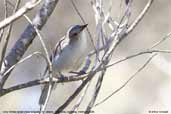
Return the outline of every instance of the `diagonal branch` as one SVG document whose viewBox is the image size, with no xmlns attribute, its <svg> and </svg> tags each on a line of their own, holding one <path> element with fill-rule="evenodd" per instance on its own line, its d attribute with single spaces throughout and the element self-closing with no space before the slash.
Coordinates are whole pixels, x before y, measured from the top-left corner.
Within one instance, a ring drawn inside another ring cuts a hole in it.
<svg viewBox="0 0 171 114">
<path fill-rule="evenodd" d="M 12 21 L 9 25 L 8 29 L 5 35 L 3 47 L 2 45 L 2 49 L 3 48 L 1 53 L 0 62 L 0 70 L 1 68 L 1 67 L 3 60 L 4 59 L 7 48 L 8 44 L 10 38 L 13 25 L 13 23 Z M 20 0 L 17 0 L 16 4 L 13 11 L 13 13 L 14 15 L 17 10 L 19 6 L 20 2 Z M 6 6 L 7 8 L 7 5 Z M 6 10 L 7 10 L 7 9 L 6 8 Z M 7 14 L 6 13 L 6 15 L 7 15 Z"/>
<path fill-rule="evenodd" d="M 8 18 L 7 17 L 7 2 L 8 1 L 4 0 L 4 11 L 5 9 L 4 14 L 4 19 Z M 5 31 L 3 27 L 0 31 L 0 44 L 1 42 Z"/>
<path fill-rule="evenodd" d="M 148 2 L 142 11 L 132 24 L 130 25 L 126 33 L 128 34 L 133 31 L 133 30 L 143 18 L 150 8 L 154 0 L 148 0 Z"/>
<path fill-rule="evenodd" d="M 11 23 L 12 22 L 16 20 L 20 17 L 24 15 L 22 14 L 24 14 L 33 8 L 41 2 L 41 0 L 32 0 L 28 2 L 21 8 L 15 13 L 11 16 L 7 18 L 0 22 L 0 29 L 5 27 Z"/>
<path fill-rule="evenodd" d="M 48 69 L 49 71 L 49 75 L 48 73 L 50 84 L 49 82 L 48 91 L 48 96 L 47 96 L 45 101 L 46 101 L 42 106 L 41 110 L 42 108 L 42 110 L 39 111 L 44 111 L 47 105 L 48 101 L 50 97 L 50 95 L 52 88 L 52 83 L 53 85 L 52 80 L 52 65 L 49 54 L 48 53 L 47 47 L 46 46 L 41 35 L 39 31 L 33 24 L 29 17 L 26 15 L 24 15 L 24 16 L 31 25 L 33 25 L 34 28 L 36 32 L 41 43 L 43 48 L 46 55 Z"/>
<path fill-rule="evenodd" d="M 100 75 L 96 84 L 96 86 L 93 96 L 90 101 L 87 107 L 85 112 L 87 113 L 85 114 L 89 114 L 91 111 L 92 107 L 93 107 L 99 93 L 102 86 L 103 79 L 105 74 L 106 69 L 102 70 L 102 71 Z"/>
<path fill-rule="evenodd" d="M 31 24 L 29 24 L 21 35 L 20 37 L 8 54 L 3 62 L 1 70 L 1 72 L 2 76 L 4 72 L 13 65 L 17 63 L 21 58 L 24 54 L 28 48 L 32 43 L 37 34 L 34 28 Z M 59 0 L 45 0 L 43 5 L 33 20 L 33 25 L 40 30 L 41 30 L 44 25 L 49 17 L 52 13 L 58 1 Z M 0 81 L 0 89 L 2 89 L 6 81 L 9 76 L 10 73 L 8 73 L 5 77 L 4 75 Z"/>
<path fill-rule="evenodd" d="M 7 88 L 3 89 L 0 93 L 0 97 L 8 94 L 8 93 L 23 89 L 30 87 L 37 86 L 41 84 L 54 83 L 66 83 L 76 81 L 82 80 L 86 78 L 86 76 L 78 76 L 80 77 L 76 76 L 73 76 L 69 77 L 63 77 L 63 79 L 56 79 L 54 78 L 51 83 L 50 80 L 45 80 L 44 78 L 42 79 L 38 79 L 24 83 L 20 84 Z"/>
<path fill-rule="evenodd" d="M 98 106 L 106 101 L 110 98 L 115 94 L 117 93 L 122 89 L 132 80 L 136 77 L 138 73 L 142 71 L 149 63 L 152 59 L 153 58 L 157 55 L 156 52 L 155 54 L 151 54 L 153 55 L 144 63 L 146 64 L 143 64 L 141 68 L 140 68 L 127 80 L 123 85 L 113 92 L 108 96 L 106 97 L 98 103 L 94 105 L 94 107 Z"/>
<path fill-rule="evenodd" d="M 115 38 L 115 41 L 112 42 L 112 46 L 111 44 L 108 51 L 107 49 L 107 53 L 106 53 L 102 62 L 103 63 L 101 63 L 95 67 L 96 68 L 92 70 L 94 71 L 90 71 L 90 75 L 89 73 L 87 79 L 83 81 L 83 82 L 76 90 L 65 102 L 65 103 L 60 106 L 55 112 L 55 114 L 57 114 L 64 110 L 74 99 L 80 92 L 91 79 L 95 76 L 96 72 L 97 72 L 102 69 L 103 69 L 102 66 L 102 65 L 106 65 L 105 66 L 109 63 L 109 60 L 110 54 L 111 56 L 116 48 L 120 43 L 131 31 L 128 31 L 123 29 L 123 31 L 119 32 L 121 31 L 115 31 L 118 33 L 112 37 Z M 127 29 L 129 30 L 133 30 L 135 27 L 136 26 L 138 25 L 138 22 L 140 22 L 141 18 L 134 26 L 132 29 Z M 144 9 L 146 12 L 148 8 L 149 10 L 149 6 L 147 9 L 146 6 Z M 119 25 L 121 24 L 123 20 L 121 19 L 120 23 L 121 22 Z M 143 15 L 147 14 L 146 13 L 145 11 Z M 139 16 L 142 18 L 145 16 Z M 152 1 L 154 0 L 150 0 L 148 1 Z M 124 20 L 124 17 L 123 18 Z"/>
<path fill-rule="evenodd" d="M 83 89 L 86 85 L 93 77 L 96 73 L 96 71 L 93 71 L 89 73 L 87 77 L 82 83 L 76 90 L 75 92 L 74 90 L 74 92 L 61 106 L 56 110 L 54 114 L 58 114 L 62 111 L 74 100 L 77 95 L 78 97 L 78 95 Z"/>
<path fill-rule="evenodd" d="M 71 2 L 76 12 L 84 24 L 86 24 L 86 22 L 83 17 L 76 5 L 74 1 L 75 0 L 71 0 Z M 95 51 L 97 51 L 95 46 L 94 43 L 93 38 L 91 34 L 89 29 L 87 27 L 86 29 L 87 31 L 91 42 L 93 47 Z"/>
</svg>

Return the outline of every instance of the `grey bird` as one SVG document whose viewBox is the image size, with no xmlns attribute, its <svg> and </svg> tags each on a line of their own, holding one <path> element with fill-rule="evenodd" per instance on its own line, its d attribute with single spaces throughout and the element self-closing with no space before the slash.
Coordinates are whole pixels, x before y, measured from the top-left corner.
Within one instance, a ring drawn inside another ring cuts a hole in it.
<svg viewBox="0 0 171 114">
<path fill-rule="evenodd" d="M 59 44 L 55 46 L 55 48 L 51 56 L 52 62 L 52 76 L 55 77 L 59 77 L 64 73 L 68 73 L 72 71 L 77 71 L 81 66 L 89 52 L 89 49 L 88 38 L 87 38 L 85 29 L 87 26 L 87 24 L 83 25 L 75 25 L 69 28 L 64 39 L 68 41 L 62 49 L 61 46 Z M 42 92 L 39 100 L 40 110 L 42 105 L 43 106 L 45 104 L 47 96 L 48 89 L 49 85 L 47 84 L 43 87 Z M 63 42 L 63 38 L 61 41 Z M 54 88 L 54 84 L 53 87 L 51 88 Z"/>
</svg>

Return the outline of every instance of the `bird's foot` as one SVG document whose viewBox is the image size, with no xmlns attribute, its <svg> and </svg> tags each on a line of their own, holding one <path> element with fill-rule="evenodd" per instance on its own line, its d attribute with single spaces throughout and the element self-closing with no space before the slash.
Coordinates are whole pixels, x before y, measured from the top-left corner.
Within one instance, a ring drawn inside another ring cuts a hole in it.
<svg viewBox="0 0 171 114">
<path fill-rule="evenodd" d="M 58 77 L 59 80 L 64 81 L 65 78 L 63 74 L 59 74 L 61 75 Z"/>
</svg>

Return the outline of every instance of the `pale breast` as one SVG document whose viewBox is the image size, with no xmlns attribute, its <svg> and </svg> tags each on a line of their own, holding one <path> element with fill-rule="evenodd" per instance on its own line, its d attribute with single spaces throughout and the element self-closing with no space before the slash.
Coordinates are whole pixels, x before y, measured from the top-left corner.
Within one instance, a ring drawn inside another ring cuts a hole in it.
<svg viewBox="0 0 171 114">
<path fill-rule="evenodd" d="M 79 51 L 81 50 L 78 48 L 71 48 L 69 45 L 65 47 L 62 52 L 59 56 L 60 57 L 56 57 L 53 63 L 53 71 L 58 72 L 64 73 L 66 72 L 73 71 L 77 70 L 83 61 L 84 60 L 83 53 Z"/>
<path fill-rule="evenodd" d="M 86 55 L 87 57 L 88 51 L 87 40 L 85 36 L 84 38 L 82 38 L 78 41 L 73 43 L 73 44 L 66 45 L 66 47 L 64 47 L 62 51 L 57 58 L 57 56 L 56 56 L 53 63 L 53 71 L 55 72 L 59 72 L 63 73 L 72 71 L 77 71 L 85 59 Z"/>
</svg>

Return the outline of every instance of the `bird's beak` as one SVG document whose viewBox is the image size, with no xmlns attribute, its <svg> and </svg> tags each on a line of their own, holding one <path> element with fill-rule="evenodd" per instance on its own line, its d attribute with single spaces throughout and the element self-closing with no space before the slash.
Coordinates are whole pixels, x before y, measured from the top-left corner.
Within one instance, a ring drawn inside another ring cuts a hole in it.
<svg viewBox="0 0 171 114">
<path fill-rule="evenodd" d="M 85 29 L 86 28 L 88 24 L 84 24 L 86 25 L 81 25 L 81 31 Z"/>
</svg>

